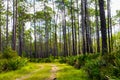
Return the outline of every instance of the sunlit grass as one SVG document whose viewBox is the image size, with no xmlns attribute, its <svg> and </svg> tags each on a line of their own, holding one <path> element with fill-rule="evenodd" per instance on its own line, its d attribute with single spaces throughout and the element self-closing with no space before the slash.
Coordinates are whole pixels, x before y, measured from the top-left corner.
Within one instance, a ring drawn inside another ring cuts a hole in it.
<svg viewBox="0 0 120 80">
<path fill-rule="evenodd" d="M 51 73 L 50 72 L 51 68 L 51 64 L 48 63 L 44 64 L 44 63 L 40 65 L 44 66 L 40 69 L 42 70 L 40 70 L 34 74 L 32 75 L 27 79 L 24 80 L 44 80 L 48 78 L 49 78 Z"/>
<path fill-rule="evenodd" d="M 56 78 L 58 79 L 56 80 L 88 80 L 87 77 L 87 75 L 84 70 L 80 69 L 76 69 L 73 67 L 66 64 L 54 63 L 28 63 L 30 64 L 26 64 L 28 65 L 24 67 L 19 70 L 7 72 L 5 73 L 1 73 L 0 76 L 0 80 L 14 80 L 23 78 L 21 79 L 26 80 L 45 80 L 50 78 L 48 77 L 50 77 L 52 73 L 51 72 L 52 65 L 56 65 L 58 69 Z"/>
<path fill-rule="evenodd" d="M 39 69 L 39 64 L 30 63 L 29 62 L 26 66 L 18 70 L 14 71 L 7 72 L 1 73 L 0 74 L 0 80 L 15 80 L 15 79 L 30 73 L 35 70 L 38 69 Z"/>
<path fill-rule="evenodd" d="M 84 70 L 80 69 L 76 69 L 73 67 L 66 64 L 60 64 L 59 66 L 58 64 L 59 70 L 57 74 L 57 80 L 88 80 L 88 78 L 86 77 L 88 77 Z"/>
</svg>

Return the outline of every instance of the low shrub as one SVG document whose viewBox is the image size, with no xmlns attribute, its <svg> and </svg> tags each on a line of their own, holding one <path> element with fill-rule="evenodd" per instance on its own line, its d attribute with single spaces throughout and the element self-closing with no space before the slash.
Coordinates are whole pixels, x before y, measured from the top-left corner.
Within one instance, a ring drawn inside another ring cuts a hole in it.
<svg viewBox="0 0 120 80">
<path fill-rule="evenodd" d="M 13 51 L 11 48 L 7 48 L 3 51 L 4 52 L 0 54 L 0 72 L 5 71 L 15 70 L 20 68 L 25 65 L 27 65 L 25 64 L 29 61 L 28 60 L 27 58 L 22 58 L 17 55 L 17 52 Z"/>
<path fill-rule="evenodd" d="M 72 66 L 74 66 L 77 60 L 77 56 L 71 56 L 66 58 L 66 63 Z"/>
<path fill-rule="evenodd" d="M 0 59 L 0 73 L 3 71 L 7 71 L 8 69 L 8 60 L 6 59 Z"/>
<path fill-rule="evenodd" d="M 6 59 L 0 59 L 0 72 L 5 71 L 16 70 L 26 65 L 28 61 L 28 59 L 19 57 L 14 57 L 16 58 Z"/>
<path fill-rule="evenodd" d="M 59 62 L 62 63 L 66 63 L 67 62 L 66 57 L 59 57 Z"/>
<path fill-rule="evenodd" d="M 77 61 L 79 62 L 77 62 L 79 66 L 80 67 L 84 66 L 87 59 L 87 56 L 85 55 L 81 55 L 77 58 L 79 59 Z"/>
<path fill-rule="evenodd" d="M 4 54 L 0 52 L 0 58 L 1 60 L 3 58 L 2 54 Z"/>
<path fill-rule="evenodd" d="M 30 62 L 33 62 L 40 63 L 38 62 L 43 63 L 50 63 L 55 61 L 53 60 L 55 60 L 53 56 L 51 56 L 47 58 L 30 58 Z"/>
<path fill-rule="evenodd" d="M 83 66 L 83 68 L 87 60 L 96 59 L 98 57 L 99 57 L 100 54 L 87 54 L 89 55 L 85 55 L 75 56 L 63 57 L 59 57 L 59 62 L 62 63 L 66 63 L 72 66 L 74 66 L 74 67 L 79 69 L 80 68 Z"/>
<path fill-rule="evenodd" d="M 7 49 L 4 49 L 2 56 L 2 58 L 7 58 L 5 59 L 13 58 L 18 56 L 16 51 L 15 51 L 10 48 L 5 48 Z"/>
<path fill-rule="evenodd" d="M 28 61 L 38 63 L 43 59 L 41 58 L 30 58 L 30 60 Z"/>
<path fill-rule="evenodd" d="M 8 64 L 8 69 L 11 70 L 16 70 L 26 65 L 28 61 L 28 59 L 19 57 L 14 57 L 16 58 L 9 59 Z"/>
<path fill-rule="evenodd" d="M 91 59 L 90 61 L 90 58 L 86 58 L 88 59 L 86 63 L 85 61 L 85 66 L 84 67 L 90 78 L 90 79 L 95 80 L 104 80 L 115 79 L 116 80 L 118 77 L 120 79 L 119 75 L 120 77 L 120 56 L 119 58 L 120 55 L 120 54 L 119 54 L 115 52 L 113 53 L 109 53 L 102 56 L 97 57 L 96 59 Z"/>
<path fill-rule="evenodd" d="M 89 60 L 98 58 L 101 54 L 99 53 L 95 53 L 97 54 L 90 54 L 86 55 L 88 61 Z"/>
<path fill-rule="evenodd" d="M 52 56 L 49 57 L 44 59 L 45 64 L 46 63 L 50 63 L 55 61 L 53 60 L 56 59 Z"/>
<path fill-rule="evenodd" d="M 106 66 L 106 64 L 104 60 L 98 59 L 93 59 L 89 61 L 88 60 L 85 64 L 85 67 L 84 67 L 90 78 L 90 79 L 95 80 L 103 80 L 101 74 L 101 68 Z"/>
</svg>

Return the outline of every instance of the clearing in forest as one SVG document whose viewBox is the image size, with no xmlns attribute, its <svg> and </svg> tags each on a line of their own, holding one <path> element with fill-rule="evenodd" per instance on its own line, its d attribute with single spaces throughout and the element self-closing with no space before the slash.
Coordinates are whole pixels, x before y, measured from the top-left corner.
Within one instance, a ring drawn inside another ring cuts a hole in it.
<svg viewBox="0 0 120 80">
<path fill-rule="evenodd" d="M 29 63 L 28 65 L 24 67 L 19 70 L 7 72 L 5 73 L 1 73 L 0 76 L 0 80 L 88 80 L 87 77 L 87 76 L 84 70 L 82 69 L 76 69 L 73 67 L 66 64 L 54 63 Z"/>
</svg>

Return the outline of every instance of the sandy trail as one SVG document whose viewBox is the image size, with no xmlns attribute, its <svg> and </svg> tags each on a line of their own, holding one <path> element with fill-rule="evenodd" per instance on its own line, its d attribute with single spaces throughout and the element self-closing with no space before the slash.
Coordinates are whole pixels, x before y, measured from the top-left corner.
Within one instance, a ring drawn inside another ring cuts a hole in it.
<svg viewBox="0 0 120 80">
<path fill-rule="evenodd" d="M 49 78 L 45 79 L 46 80 L 57 80 L 56 76 L 57 70 L 58 72 L 58 67 L 56 65 L 52 64 L 51 67 L 51 71 L 50 72 L 51 74 Z M 40 66 L 40 68 L 26 75 L 16 79 L 17 80 L 23 80 L 27 79 L 32 75 L 36 73 L 42 69 L 44 69 L 45 66 Z"/>
<path fill-rule="evenodd" d="M 56 65 L 52 65 L 52 68 L 50 72 L 51 72 L 51 76 L 47 79 L 45 80 L 57 80 L 56 76 L 57 70 L 58 72 L 58 67 Z"/>
</svg>

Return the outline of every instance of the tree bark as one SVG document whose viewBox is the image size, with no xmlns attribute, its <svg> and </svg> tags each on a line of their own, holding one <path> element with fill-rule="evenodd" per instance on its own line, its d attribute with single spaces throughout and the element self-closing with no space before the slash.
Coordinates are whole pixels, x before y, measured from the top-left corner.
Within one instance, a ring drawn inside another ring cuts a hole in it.
<svg viewBox="0 0 120 80">
<path fill-rule="evenodd" d="M 84 7 L 85 3 L 84 5 L 84 0 L 81 0 L 81 20 L 82 24 L 81 22 L 82 30 L 82 53 L 85 54 L 86 54 L 86 37 L 85 32 L 86 34 L 85 25 L 85 11 Z"/>
<path fill-rule="evenodd" d="M 68 50 L 67 45 L 66 32 L 66 20 L 65 7 L 64 1 L 62 0 L 63 7 L 62 14 L 62 19 L 63 23 L 62 21 L 63 33 L 64 45 L 64 55 L 65 57 L 68 56 L 68 52 L 67 48 Z"/>
<path fill-rule="evenodd" d="M 97 44 L 97 52 L 100 52 L 100 41 L 99 36 L 100 38 L 99 33 L 99 26 L 98 22 L 99 24 L 98 13 L 98 5 L 97 7 L 98 2 L 99 1 L 95 0 L 95 15 L 96 27 L 96 32 Z"/>
<path fill-rule="evenodd" d="M 72 7 L 73 1 L 71 0 L 71 20 L 72 32 L 72 55 L 75 55 L 76 51 L 75 53 L 75 40 L 74 27 L 74 23 L 73 10 L 73 5 Z"/>
<path fill-rule="evenodd" d="M 54 22 L 55 26 L 54 24 L 55 34 L 55 41 L 54 52 L 54 56 L 58 56 L 58 52 L 57 39 L 57 18 L 55 19 L 55 15 L 54 10 L 55 12 L 55 6 L 54 8 L 55 5 L 53 0 L 52 0 L 53 6 L 54 19 Z M 57 17 L 59 16 L 56 16 L 56 18 Z"/>
<path fill-rule="evenodd" d="M 16 33 L 17 21 L 17 0 L 13 0 L 13 23 L 12 36 L 12 49 L 15 50 L 16 50 Z"/>
<path fill-rule="evenodd" d="M 9 1 L 7 0 L 7 8 L 6 21 L 6 47 L 8 47 L 8 20 L 9 22 L 8 17 L 8 12 L 9 8 L 8 4 L 9 6 Z"/>
<path fill-rule="evenodd" d="M 78 19 L 77 17 L 78 21 L 78 54 L 82 53 L 81 52 L 81 49 L 80 44 L 81 46 L 80 39 L 80 28 L 79 15 L 80 14 L 79 7 L 79 0 L 77 0 L 77 15 Z"/>
<path fill-rule="evenodd" d="M 35 11 L 35 0 L 34 1 L 34 21 L 33 19 L 34 25 L 34 39 L 35 37 L 34 44 L 34 57 L 37 58 L 37 50 L 36 37 L 36 24 L 35 13 L 36 9 Z"/>
<path fill-rule="evenodd" d="M 46 47 L 45 56 L 46 57 L 50 56 L 49 55 L 48 51 L 49 52 L 48 50 L 49 50 L 48 47 L 49 49 L 49 44 L 48 46 L 49 42 L 48 41 L 49 37 L 48 24 L 48 22 L 46 12 L 47 12 L 46 9 L 45 0 L 44 3 L 44 12 L 45 24 L 45 49 Z"/>
<path fill-rule="evenodd" d="M 99 0 L 99 2 L 100 14 L 101 28 L 102 42 L 102 53 L 103 55 L 108 52 L 107 43 L 107 38 L 106 25 L 105 13 L 104 8 L 104 0 Z"/>
<path fill-rule="evenodd" d="M 1 11 L 2 13 L 1 6 L 0 8 L 0 51 L 2 51 L 2 37 L 1 33 L 2 33 L 1 29 L 2 25 L 2 16 Z M 1 2 L 0 0 L 0 5 L 1 5 L 2 0 Z"/>
<path fill-rule="evenodd" d="M 111 39 L 110 36 L 111 38 L 110 34 L 111 36 L 110 31 L 111 24 L 110 23 L 111 16 L 110 12 L 111 14 L 110 9 L 110 0 L 107 0 L 107 15 L 108 23 L 107 21 L 108 25 L 108 30 L 107 28 L 108 32 L 108 42 L 109 52 L 111 52 Z"/>
</svg>

